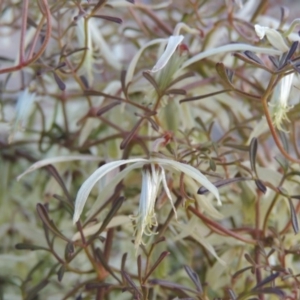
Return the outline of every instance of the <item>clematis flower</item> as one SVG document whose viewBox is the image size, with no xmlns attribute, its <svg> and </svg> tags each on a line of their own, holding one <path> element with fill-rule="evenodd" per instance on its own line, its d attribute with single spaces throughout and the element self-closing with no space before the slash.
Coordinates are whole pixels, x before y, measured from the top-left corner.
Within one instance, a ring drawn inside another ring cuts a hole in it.
<svg viewBox="0 0 300 300">
<path fill-rule="evenodd" d="M 139 207 L 138 214 L 132 218 L 136 221 L 136 227 L 135 231 L 136 237 L 135 244 L 136 248 L 143 243 L 142 239 L 144 235 L 153 235 L 152 227 L 157 225 L 157 221 L 154 207 L 161 183 L 163 187 L 176 215 L 176 213 L 171 194 L 166 181 L 165 169 L 178 172 L 182 172 L 200 184 L 206 187 L 209 191 L 213 193 L 217 199 L 219 205 L 221 205 L 218 189 L 198 170 L 190 165 L 169 159 L 153 158 L 150 159 L 136 158 L 131 159 L 115 161 L 105 164 L 95 171 L 83 184 L 79 190 L 75 202 L 75 209 L 73 218 L 73 222 L 76 223 L 79 219 L 85 204 L 90 193 L 95 184 L 113 170 L 125 164 L 133 164 L 128 166 L 123 170 L 113 179 L 114 183 L 121 181 L 131 170 L 138 168 L 142 168 L 142 183 Z"/>
<path fill-rule="evenodd" d="M 289 121 L 288 116 L 287 118 L 287 113 L 292 107 L 293 106 L 288 106 L 288 101 L 294 75 L 294 73 L 292 73 L 282 78 L 279 84 L 278 89 L 274 94 L 272 100 L 268 103 L 271 108 L 271 114 L 274 126 L 278 129 L 282 131 L 286 131 L 282 128 L 282 124 L 283 120 Z"/>
<path fill-rule="evenodd" d="M 271 45 L 277 49 L 283 51 L 281 52 L 285 52 L 289 50 L 289 48 L 286 44 L 282 36 L 277 30 L 267 27 L 256 24 L 255 26 L 255 30 L 257 35 L 260 39 L 262 39 L 266 36 Z"/>
</svg>

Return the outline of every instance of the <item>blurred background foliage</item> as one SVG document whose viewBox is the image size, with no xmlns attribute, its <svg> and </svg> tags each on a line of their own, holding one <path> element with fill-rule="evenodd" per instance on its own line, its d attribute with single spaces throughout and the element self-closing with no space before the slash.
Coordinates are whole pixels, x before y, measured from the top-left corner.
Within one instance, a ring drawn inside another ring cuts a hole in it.
<svg viewBox="0 0 300 300">
<path fill-rule="evenodd" d="M 0 1 L 0 204 L 0 299 L 296 299 L 300 297 L 300 253 L 298 215 L 300 210 L 299 169 L 299 39 L 298 1 L 214 0 L 161 1 L 89 0 Z M 111 162 L 135 157 L 163 159 L 187 164 L 197 169 L 218 188 L 222 205 L 218 206 L 215 197 L 188 175 L 166 167 L 166 184 L 172 195 L 177 216 L 168 199 L 167 190 L 157 186 L 153 233 L 143 237 L 144 244 L 135 249 L 135 221 L 143 188 L 141 170 L 133 170 L 118 182 L 112 180 L 127 166 L 114 169 L 96 184 L 89 196 L 79 222 L 73 225 L 74 203 L 78 190 L 96 169 Z M 183 36 L 183 40 L 167 59 L 164 54 L 171 37 Z M 260 39 L 256 25 L 263 26 L 264 37 Z M 161 57 L 165 65 L 155 71 Z M 17 180 L 18 176 L 27 170 L 29 174 Z"/>
</svg>

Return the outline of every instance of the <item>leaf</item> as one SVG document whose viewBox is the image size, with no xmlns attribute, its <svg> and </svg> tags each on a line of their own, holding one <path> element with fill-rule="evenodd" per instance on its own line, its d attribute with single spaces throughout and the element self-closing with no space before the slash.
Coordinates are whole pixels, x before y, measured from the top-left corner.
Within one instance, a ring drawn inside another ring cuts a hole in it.
<svg viewBox="0 0 300 300">
<path fill-rule="evenodd" d="M 104 15 L 93 15 L 90 17 L 104 19 L 115 23 L 122 24 L 122 22 L 123 22 L 121 18 L 115 17 Z"/>
<path fill-rule="evenodd" d="M 238 182 L 252 180 L 252 178 L 242 177 L 235 177 L 237 178 L 226 179 L 218 181 L 213 183 L 214 186 L 218 188 L 235 182 Z M 197 193 L 200 194 L 204 194 L 208 192 L 207 188 L 203 186 L 199 188 Z"/>
<path fill-rule="evenodd" d="M 85 89 L 89 89 L 89 83 L 87 78 L 85 78 L 87 77 L 83 75 L 79 75 L 81 76 L 79 77 L 85 88 Z"/>
<path fill-rule="evenodd" d="M 97 111 L 97 116 L 100 116 L 105 113 L 112 109 L 114 107 L 121 104 L 121 102 L 120 102 L 114 101 L 116 102 L 113 102 L 101 108 Z"/>
<path fill-rule="evenodd" d="M 143 282 L 146 282 L 149 277 L 159 265 L 165 258 L 167 256 L 171 253 L 167 251 L 163 251 L 165 252 L 162 252 L 158 259 L 155 262 L 148 272 L 145 276 L 143 280 Z"/>
<path fill-rule="evenodd" d="M 35 286 L 28 291 L 27 295 L 26 300 L 31 300 L 38 299 L 37 296 L 40 291 L 48 285 L 49 281 L 46 279 L 43 280 Z"/>
<path fill-rule="evenodd" d="M 66 85 L 65 84 L 61 79 L 56 73 L 57 72 L 53 72 L 54 78 L 60 90 L 64 91 L 66 89 Z"/>
<path fill-rule="evenodd" d="M 65 271 L 66 267 L 65 269 L 65 265 L 61 265 L 61 266 L 58 271 L 57 276 L 58 274 L 58 280 L 60 283 L 63 278 Z"/>
<path fill-rule="evenodd" d="M 254 260 L 253 261 L 252 257 L 247 253 L 246 252 L 244 256 L 245 258 L 250 264 L 255 266 L 256 264 Z"/>
<path fill-rule="evenodd" d="M 125 149 L 133 138 L 136 133 L 137 133 L 140 128 L 142 124 L 144 119 L 142 118 L 140 118 L 127 135 L 122 141 L 120 145 L 120 149 L 122 150 Z"/>
<path fill-rule="evenodd" d="M 261 65 L 265 65 L 264 64 L 258 56 L 254 53 L 250 51 L 245 51 L 244 54 L 249 58 L 257 63 Z"/>
<path fill-rule="evenodd" d="M 274 281 L 280 274 L 279 272 L 275 273 L 274 273 L 264 279 L 257 284 L 253 289 L 254 290 Z"/>
<path fill-rule="evenodd" d="M 29 250 L 33 251 L 38 250 L 44 250 L 48 251 L 50 250 L 44 247 L 40 246 L 39 246 L 23 243 L 19 243 L 15 245 L 15 249 L 20 250 Z"/>
<path fill-rule="evenodd" d="M 225 84 L 228 89 L 229 87 L 232 91 L 234 88 L 234 87 L 231 82 L 228 76 L 228 71 L 224 64 L 221 62 L 220 62 L 216 64 L 216 70 L 218 74 Z"/>
<path fill-rule="evenodd" d="M 124 197 L 119 197 L 119 199 L 113 203 L 112 209 L 109 212 L 103 222 L 98 232 L 100 232 L 97 234 L 100 234 L 106 228 L 113 218 L 119 209 L 122 205 L 125 199 Z"/>
<path fill-rule="evenodd" d="M 86 90 L 85 92 L 84 90 L 84 95 L 89 96 L 100 96 L 111 99 L 122 101 L 123 101 L 125 100 L 121 97 L 116 96 L 108 94 L 103 92 L 92 90 Z"/>
<path fill-rule="evenodd" d="M 140 295 L 141 298 L 142 294 L 139 289 L 138 289 L 136 285 L 130 276 L 127 272 L 123 271 L 122 274 L 125 279 L 133 289 L 136 293 L 136 294 Z"/>
<path fill-rule="evenodd" d="M 296 42 L 293 42 L 291 47 L 285 56 L 283 61 L 281 65 L 280 64 L 280 69 L 281 69 L 288 64 L 290 60 L 295 52 L 298 46 L 299 42 L 298 41 L 294 41 Z"/>
<path fill-rule="evenodd" d="M 227 90 L 223 90 L 207 94 L 203 95 L 196 96 L 183 99 L 179 101 L 180 103 L 194 101 L 196 100 L 200 100 L 210 97 L 220 94 L 229 92 L 232 90 L 230 89 L 225 89 Z"/>
<path fill-rule="evenodd" d="M 240 275 L 241 274 L 248 270 L 252 269 L 253 267 L 254 266 L 249 266 L 244 268 L 243 268 L 232 275 L 233 280 L 234 279 Z"/>
<path fill-rule="evenodd" d="M 107 260 L 104 256 L 101 250 L 99 249 L 101 248 L 96 248 L 95 253 L 97 257 L 106 271 L 107 271 L 120 283 L 122 283 L 120 279 L 116 276 L 108 264 Z"/>
<path fill-rule="evenodd" d="M 68 242 L 65 248 L 65 260 L 67 261 L 71 258 L 73 253 L 74 253 L 74 246 L 72 242 Z"/>
<path fill-rule="evenodd" d="M 166 90 L 164 94 L 167 95 L 186 95 L 186 91 L 183 89 L 168 89 L 170 90 Z"/>
<path fill-rule="evenodd" d="M 253 294 L 274 294 L 281 298 L 284 298 L 285 297 L 285 293 L 280 289 L 277 287 L 266 287 L 268 288 L 257 289 L 259 290 L 254 290 L 250 293 Z"/>
<path fill-rule="evenodd" d="M 143 77 L 147 79 L 149 83 L 153 86 L 158 96 L 159 94 L 160 96 L 160 89 L 154 78 L 153 78 L 149 72 L 143 72 L 142 75 L 143 73 Z"/>
<path fill-rule="evenodd" d="M 172 282 L 165 280 L 155 279 L 151 279 L 153 280 L 149 280 L 149 284 L 162 286 L 163 287 L 167 287 L 172 289 L 176 289 L 180 290 L 187 291 L 197 294 L 198 294 L 198 291 L 194 290 L 183 285 L 182 285 Z"/>
<path fill-rule="evenodd" d="M 38 203 L 36 207 L 37 212 L 40 218 L 47 228 L 51 230 L 54 235 L 55 235 L 68 242 L 70 241 L 63 235 L 60 232 L 55 225 L 52 220 L 49 219 L 47 211 L 43 205 L 39 203 Z"/>
<path fill-rule="evenodd" d="M 227 290 L 230 297 L 230 299 L 234 300 L 238 298 L 237 297 L 233 290 L 231 289 L 229 289 Z"/>
<path fill-rule="evenodd" d="M 189 267 L 190 266 L 185 265 L 184 268 L 186 272 L 190 278 L 193 282 L 196 287 L 197 291 L 202 294 L 203 292 L 203 288 L 201 284 L 200 280 L 196 272 Z"/>
<path fill-rule="evenodd" d="M 261 180 L 257 179 L 256 181 L 255 179 L 255 183 L 257 187 L 261 192 L 265 194 L 267 190 L 266 186 L 263 184 Z"/>
<path fill-rule="evenodd" d="M 292 202 L 292 201 L 289 196 L 289 198 L 288 199 L 290 207 L 291 220 L 293 229 L 295 234 L 297 234 L 299 231 L 298 221 L 297 218 L 297 214 Z"/>
<path fill-rule="evenodd" d="M 275 67 L 277 70 L 279 67 L 279 62 L 278 58 L 270 55 L 268 57 L 269 59 Z"/>
<path fill-rule="evenodd" d="M 258 143 L 257 142 L 257 138 L 252 138 L 249 149 L 249 153 L 250 159 L 251 168 L 254 172 L 257 177 L 256 165 L 256 161 L 257 147 Z"/>
</svg>

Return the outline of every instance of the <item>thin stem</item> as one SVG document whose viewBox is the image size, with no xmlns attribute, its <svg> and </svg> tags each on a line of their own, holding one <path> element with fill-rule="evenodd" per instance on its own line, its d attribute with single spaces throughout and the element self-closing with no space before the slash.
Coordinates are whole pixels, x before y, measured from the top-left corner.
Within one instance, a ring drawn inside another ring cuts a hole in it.
<svg viewBox="0 0 300 300">
<path fill-rule="evenodd" d="M 19 60 L 19 64 L 22 66 L 24 62 L 24 56 L 25 48 L 24 50 L 25 41 L 26 29 L 27 25 L 28 7 L 28 0 L 23 0 L 22 13 L 21 33 L 20 37 L 20 41 Z"/>
<path fill-rule="evenodd" d="M 44 5 L 46 18 L 47 24 L 47 29 L 45 38 L 43 43 L 41 47 L 34 57 L 33 57 L 27 61 L 26 61 L 21 64 L 20 62 L 18 65 L 0 70 L 0 74 L 9 73 L 13 72 L 18 71 L 29 65 L 33 63 L 38 59 L 39 59 L 44 52 L 48 43 L 50 39 L 52 30 L 51 21 L 51 15 L 47 1 L 48 0 L 40 0 L 42 1 Z"/>
<path fill-rule="evenodd" d="M 39 23 L 37 28 L 32 42 L 31 45 L 27 58 L 27 60 L 31 60 L 30 59 L 33 55 L 34 50 L 39 36 L 39 34 L 42 28 L 45 18 L 44 15 Z"/>
<path fill-rule="evenodd" d="M 204 215 L 198 210 L 195 208 L 191 206 L 189 206 L 189 210 L 206 223 L 217 229 L 219 231 L 236 239 L 242 241 L 246 243 L 255 245 L 257 244 L 256 240 L 250 239 L 245 238 L 241 236 L 230 230 L 223 227 L 219 224 L 210 219 Z"/>
</svg>

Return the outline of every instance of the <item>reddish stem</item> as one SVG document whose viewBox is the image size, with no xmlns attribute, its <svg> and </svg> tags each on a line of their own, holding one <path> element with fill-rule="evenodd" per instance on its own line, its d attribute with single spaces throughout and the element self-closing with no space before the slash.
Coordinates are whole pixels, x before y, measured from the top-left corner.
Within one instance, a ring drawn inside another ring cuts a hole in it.
<svg viewBox="0 0 300 300">
<path fill-rule="evenodd" d="M 24 49 L 26 30 L 27 25 L 28 7 L 28 0 L 23 0 L 22 13 L 21 33 L 20 38 L 20 47 L 19 60 L 19 64 L 22 66 L 24 62 L 24 55 L 25 49 Z"/>
<path fill-rule="evenodd" d="M 45 38 L 43 43 L 37 54 L 35 56 L 28 60 L 15 66 L 7 68 L 0 70 L 0 74 L 13 72 L 18 71 L 29 65 L 37 60 L 43 53 L 44 52 L 49 41 L 51 36 L 51 29 L 52 31 L 51 24 L 51 16 L 47 0 L 41 0 L 44 6 L 47 23 L 47 29 Z"/>
<path fill-rule="evenodd" d="M 219 224 L 210 219 L 204 215 L 198 210 L 195 208 L 191 206 L 190 205 L 188 209 L 192 212 L 203 221 L 208 224 L 215 228 L 219 231 L 234 238 L 249 244 L 253 244 L 256 245 L 257 243 L 256 241 L 252 239 L 248 239 L 241 236 L 230 230 L 223 227 Z"/>
</svg>

